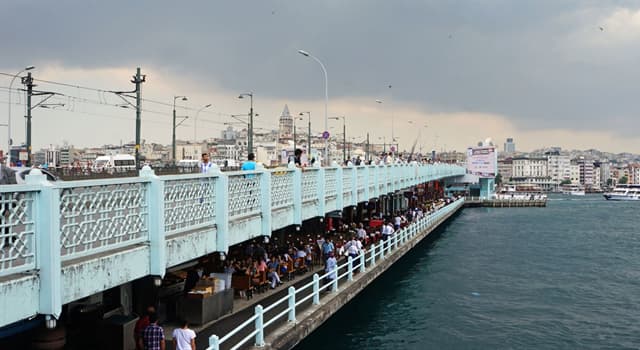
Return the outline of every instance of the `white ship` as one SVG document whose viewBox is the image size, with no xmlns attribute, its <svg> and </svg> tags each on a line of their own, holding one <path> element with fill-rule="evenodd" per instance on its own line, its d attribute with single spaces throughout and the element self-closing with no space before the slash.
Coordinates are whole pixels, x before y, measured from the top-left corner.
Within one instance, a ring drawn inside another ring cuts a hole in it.
<svg viewBox="0 0 640 350">
<path fill-rule="evenodd" d="M 565 194 L 577 196 L 584 196 L 585 194 L 585 189 L 583 186 L 575 184 L 570 184 L 572 185 L 567 185 L 563 186 L 561 190 L 562 194 Z"/>
<path fill-rule="evenodd" d="M 621 201 L 626 200 L 630 201 L 631 200 L 640 200 L 640 184 L 619 184 L 610 192 L 604 193 L 605 199 L 610 200 L 617 200 Z"/>
</svg>

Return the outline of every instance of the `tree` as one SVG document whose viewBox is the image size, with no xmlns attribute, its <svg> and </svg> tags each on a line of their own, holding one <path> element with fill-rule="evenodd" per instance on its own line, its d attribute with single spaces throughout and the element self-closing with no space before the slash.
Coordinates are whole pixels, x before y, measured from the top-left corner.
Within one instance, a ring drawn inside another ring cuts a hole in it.
<svg viewBox="0 0 640 350">
<path fill-rule="evenodd" d="M 624 176 L 620 178 L 618 183 L 621 184 L 627 184 L 628 182 L 628 177 L 626 176 Z"/>
<path fill-rule="evenodd" d="M 501 174 L 497 174 L 495 178 L 495 182 L 497 185 L 501 185 L 502 183 L 502 176 Z"/>
<path fill-rule="evenodd" d="M 608 186 L 612 186 L 613 184 L 613 180 L 612 178 L 608 178 L 606 182 L 607 187 Z"/>
<path fill-rule="evenodd" d="M 561 181 L 560 184 L 561 185 L 567 185 L 571 184 L 571 180 L 567 179 L 565 179 Z"/>
</svg>

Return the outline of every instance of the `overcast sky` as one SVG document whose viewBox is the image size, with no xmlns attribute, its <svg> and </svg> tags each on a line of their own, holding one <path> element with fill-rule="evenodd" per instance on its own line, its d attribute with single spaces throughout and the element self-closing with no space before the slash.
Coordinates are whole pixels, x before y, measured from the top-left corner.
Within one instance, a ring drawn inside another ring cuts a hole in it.
<svg viewBox="0 0 640 350">
<path fill-rule="evenodd" d="M 404 148 L 416 141 L 426 149 L 462 149 L 490 136 L 501 146 L 505 138 L 514 136 L 518 149 L 529 150 L 543 146 L 640 152 L 636 136 L 640 127 L 640 69 L 640 4 L 636 1 L 541 0 L 531 1 L 406 1 L 346 0 L 312 1 L 91 1 L 1 1 L 0 30 L 3 34 L 0 72 L 14 74 L 26 65 L 35 65 L 34 78 L 110 90 L 131 90 L 130 77 L 139 65 L 147 76 L 142 97 L 168 105 L 145 102 L 142 129 L 143 140 L 169 144 L 171 139 L 171 104 L 175 95 L 189 96 L 177 113 L 191 116 L 178 130 L 179 139 L 193 139 L 195 110 L 209 103 L 214 105 L 199 114 L 197 138 L 216 135 L 233 114 L 247 113 L 249 101 L 236 99 L 239 92 L 254 92 L 257 127 L 274 128 L 285 103 L 294 114 L 311 110 L 314 133 L 324 131 L 324 81 L 319 64 L 297 53 L 298 48 L 309 51 L 325 64 L 329 78 L 329 116 L 346 115 L 348 137 L 363 138 L 369 131 L 372 142 L 390 141 L 392 129 Z M 78 146 L 133 141 L 135 111 L 112 106 L 123 101 L 112 95 L 40 82 L 38 88 L 63 94 L 47 102 L 66 104 L 52 109 L 34 108 L 33 135 L 35 148 L 67 141 Z M 16 93 L 12 99 L 13 138 L 16 143 L 24 140 L 24 97 Z M 0 75 L 0 119 L 6 124 L 9 77 Z M 341 131 L 342 123 L 330 120 L 331 134 Z M 6 145 L 6 132 L 0 131 L 0 142 Z M 22 88 L 18 80 L 13 87 Z"/>
</svg>

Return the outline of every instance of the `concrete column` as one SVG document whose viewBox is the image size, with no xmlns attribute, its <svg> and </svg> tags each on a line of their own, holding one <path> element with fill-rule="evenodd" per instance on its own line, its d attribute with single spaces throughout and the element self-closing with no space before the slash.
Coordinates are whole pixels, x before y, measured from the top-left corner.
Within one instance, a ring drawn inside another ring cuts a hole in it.
<svg viewBox="0 0 640 350">
<path fill-rule="evenodd" d="M 61 263 L 60 232 L 60 189 L 56 188 L 46 180 L 46 176 L 38 169 L 33 169 L 26 177 L 27 185 L 41 185 L 41 191 L 36 194 L 31 210 L 34 214 L 36 227 L 33 239 L 35 240 L 36 266 L 40 282 L 38 314 L 50 315 L 56 319 L 60 317 L 62 306 Z"/>
<path fill-rule="evenodd" d="M 148 216 L 148 220 L 150 251 L 150 275 L 157 276 L 163 277 L 166 270 L 166 261 L 165 250 L 166 246 L 165 237 L 164 206 L 164 182 L 158 178 L 150 167 L 146 166 L 140 171 L 140 177 L 150 180 L 147 192 L 147 202 L 149 206 Z"/>
</svg>

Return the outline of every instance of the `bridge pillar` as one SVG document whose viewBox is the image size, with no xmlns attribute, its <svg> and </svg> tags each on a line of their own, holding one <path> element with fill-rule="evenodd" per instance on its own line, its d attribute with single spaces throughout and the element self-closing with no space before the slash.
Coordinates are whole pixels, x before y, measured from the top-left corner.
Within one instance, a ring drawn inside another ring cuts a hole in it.
<svg viewBox="0 0 640 350">
<path fill-rule="evenodd" d="M 38 312 L 41 314 L 50 315 L 58 319 L 62 310 L 61 256 L 60 237 L 60 220 L 59 216 L 60 204 L 60 190 L 56 188 L 46 180 L 46 176 L 38 169 L 33 169 L 26 177 L 27 184 L 43 186 L 35 201 L 36 221 L 35 239 L 37 257 L 36 262 L 40 283 Z M 55 320 L 48 324 L 55 324 Z"/>
<path fill-rule="evenodd" d="M 271 236 L 272 229 L 271 220 L 272 222 L 271 197 L 271 172 L 263 170 L 260 175 L 261 203 L 261 211 L 264 215 L 261 215 L 261 221 L 262 235 L 267 236 Z"/>
<path fill-rule="evenodd" d="M 293 224 L 298 225 L 302 225 L 302 173 L 301 169 L 296 167 L 294 162 L 288 164 L 288 168 L 294 170 L 293 177 L 293 190 L 292 188 L 294 216 L 293 214 L 294 221 Z"/>
<path fill-rule="evenodd" d="M 216 229 L 216 250 L 222 252 L 228 253 L 229 243 L 228 237 L 229 233 L 229 219 L 228 221 L 229 214 L 228 205 L 229 201 L 228 194 L 228 176 L 223 174 L 218 166 L 214 164 L 210 167 L 208 172 L 211 174 L 216 174 L 218 177 L 215 182 L 215 187 L 214 191 L 216 196 L 215 209 L 214 207 L 216 219 L 215 221 Z"/>
<path fill-rule="evenodd" d="M 145 166 L 140 172 L 140 176 L 150 180 L 149 187 L 147 193 L 147 202 L 149 207 L 148 220 L 149 233 L 150 255 L 150 274 L 154 276 L 164 277 L 166 269 L 165 249 L 166 247 L 165 239 L 164 200 L 164 184 L 149 166 Z"/>
</svg>

